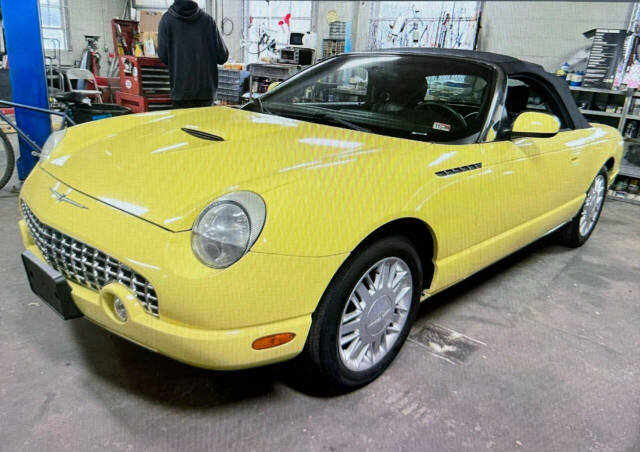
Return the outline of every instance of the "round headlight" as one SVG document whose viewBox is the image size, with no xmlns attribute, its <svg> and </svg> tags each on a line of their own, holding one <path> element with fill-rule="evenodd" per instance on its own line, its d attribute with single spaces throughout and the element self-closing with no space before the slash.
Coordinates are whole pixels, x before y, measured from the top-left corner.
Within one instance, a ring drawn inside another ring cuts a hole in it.
<svg viewBox="0 0 640 452">
<path fill-rule="evenodd" d="M 194 225 L 192 233 L 192 247 L 195 254 L 204 264 L 219 269 L 228 267 L 236 262 L 246 254 L 257 239 L 264 224 L 266 213 L 264 202 L 260 196 L 251 192 L 234 192 L 218 199 L 208 206 L 199 216 Z"/>
</svg>

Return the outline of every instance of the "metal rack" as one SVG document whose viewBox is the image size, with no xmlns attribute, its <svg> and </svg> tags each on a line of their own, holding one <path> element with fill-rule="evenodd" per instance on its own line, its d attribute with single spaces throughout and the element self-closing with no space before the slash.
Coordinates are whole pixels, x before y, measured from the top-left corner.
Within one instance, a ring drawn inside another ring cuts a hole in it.
<svg viewBox="0 0 640 452">
<path fill-rule="evenodd" d="M 325 59 L 345 52 L 346 40 L 346 22 L 334 21 L 329 26 L 329 34 L 328 39 L 323 39 L 322 59 Z"/>
<path fill-rule="evenodd" d="M 597 118 L 609 118 L 617 120 L 617 129 L 622 135 L 628 120 L 635 120 L 640 121 L 640 115 L 634 115 L 629 113 L 634 98 L 640 98 L 640 93 L 630 89 L 624 90 L 616 90 L 576 86 L 570 86 L 570 90 L 576 92 L 583 92 L 596 94 L 605 94 L 611 96 L 623 96 L 624 100 L 621 113 L 603 111 L 588 109 L 580 109 L 581 112 L 590 119 L 593 118 L 594 122 L 598 122 Z M 640 178 L 640 167 L 632 164 L 623 159 L 620 170 L 620 175 L 629 177 Z M 636 138 L 624 138 L 625 145 L 635 144 L 640 145 L 640 136 Z"/>
<path fill-rule="evenodd" d="M 244 71 L 233 69 L 218 68 L 218 82 L 217 99 L 219 100 L 228 102 L 233 104 L 237 104 L 241 102 L 241 98 L 245 90 L 245 82 L 249 75 L 249 71 Z"/>
<path fill-rule="evenodd" d="M 601 94 L 605 94 L 609 96 L 623 96 L 625 99 L 623 104 L 621 113 L 604 111 L 591 109 L 579 109 L 585 116 L 592 117 L 601 117 L 614 118 L 618 119 L 617 129 L 622 133 L 624 129 L 624 124 L 631 102 L 633 92 L 630 90 L 613 90 L 598 88 L 593 88 L 577 86 L 570 86 L 570 90 L 576 92 L 594 93 L 594 95 Z"/>
</svg>

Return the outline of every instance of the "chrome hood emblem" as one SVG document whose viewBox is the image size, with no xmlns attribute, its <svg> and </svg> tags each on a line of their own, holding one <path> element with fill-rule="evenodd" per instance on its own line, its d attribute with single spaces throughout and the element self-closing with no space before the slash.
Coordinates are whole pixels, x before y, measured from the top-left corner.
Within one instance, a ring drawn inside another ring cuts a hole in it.
<svg viewBox="0 0 640 452">
<path fill-rule="evenodd" d="M 72 192 L 70 188 L 66 193 L 61 193 L 52 187 L 50 187 L 50 191 L 51 191 L 53 197 L 59 202 L 65 202 L 76 207 L 84 209 L 87 209 L 87 207 L 79 203 L 68 198 L 68 194 Z"/>
</svg>

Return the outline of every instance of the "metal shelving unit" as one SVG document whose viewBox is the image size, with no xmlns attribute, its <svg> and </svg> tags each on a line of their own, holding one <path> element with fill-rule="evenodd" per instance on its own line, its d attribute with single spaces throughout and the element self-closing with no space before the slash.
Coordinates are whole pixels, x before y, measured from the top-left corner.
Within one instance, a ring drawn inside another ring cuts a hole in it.
<svg viewBox="0 0 640 452">
<path fill-rule="evenodd" d="M 596 94 L 605 94 L 611 96 L 624 96 L 624 101 L 622 107 L 622 113 L 618 113 L 587 109 L 579 109 L 585 116 L 594 118 L 594 122 L 598 122 L 596 118 L 611 118 L 617 120 L 617 128 L 620 133 L 623 134 L 627 121 L 632 120 L 640 121 L 640 115 L 634 115 L 629 113 L 634 98 L 640 98 L 640 93 L 633 90 L 617 90 L 576 86 L 570 86 L 570 90 L 576 92 L 583 92 Z M 629 177 L 640 178 L 640 167 L 624 161 L 621 163 L 620 175 Z M 626 145 L 634 144 L 640 145 L 640 135 L 635 138 L 624 138 Z"/>
<path fill-rule="evenodd" d="M 608 195 L 608 197 L 606 198 L 611 199 L 617 201 L 628 203 L 636 205 L 640 205 L 640 201 L 618 197 L 616 196 Z"/>
<path fill-rule="evenodd" d="M 570 89 L 574 91 L 578 91 L 598 93 L 609 94 L 619 94 L 621 93 L 625 95 L 627 94 L 627 91 L 619 90 L 615 90 L 600 88 L 589 87 L 577 86 L 570 86 Z"/>
<path fill-rule="evenodd" d="M 589 119 L 595 122 L 602 122 L 611 125 L 615 125 L 621 134 L 623 134 L 628 120 L 640 121 L 640 115 L 634 115 L 630 113 L 634 99 L 640 98 L 640 93 L 633 90 L 615 90 L 599 88 L 583 87 L 580 86 L 576 87 L 571 86 L 570 89 L 575 93 L 592 93 L 581 96 L 589 99 L 589 106 L 593 107 L 596 96 L 619 96 L 617 100 L 612 103 L 622 107 L 622 112 L 608 112 L 600 110 L 586 109 L 579 109 Z M 640 179 L 640 166 L 632 164 L 624 158 L 620 166 L 619 176 L 623 176 L 627 177 Z M 628 195 L 623 191 L 610 190 L 608 196 L 609 199 L 637 205 L 640 205 L 640 200 L 627 198 Z M 627 146 L 634 145 L 640 145 L 640 132 L 636 138 L 624 138 L 626 152 Z M 606 105 L 610 104 L 610 98 L 607 97 Z M 620 99 L 622 96 L 624 100 Z"/>
<path fill-rule="evenodd" d="M 622 133 L 624 129 L 625 122 L 628 117 L 628 112 L 631 105 L 631 100 L 633 97 L 634 91 L 630 90 L 615 90 L 599 88 L 595 88 L 576 86 L 570 86 L 570 91 L 579 92 L 591 93 L 595 95 L 600 94 L 605 94 L 611 96 L 624 96 L 624 102 L 622 106 L 622 113 L 611 112 L 589 109 L 579 109 L 585 116 L 614 118 L 618 119 L 617 129 Z"/>
<path fill-rule="evenodd" d="M 623 114 L 619 113 L 606 112 L 602 111 L 593 110 L 581 109 L 581 111 L 584 115 L 593 116 L 601 116 L 617 118 L 622 118 Z"/>
<path fill-rule="evenodd" d="M 621 164 L 620 170 L 620 174 L 623 175 L 640 179 L 640 167 L 637 166 L 629 163 L 623 160 Z"/>
</svg>

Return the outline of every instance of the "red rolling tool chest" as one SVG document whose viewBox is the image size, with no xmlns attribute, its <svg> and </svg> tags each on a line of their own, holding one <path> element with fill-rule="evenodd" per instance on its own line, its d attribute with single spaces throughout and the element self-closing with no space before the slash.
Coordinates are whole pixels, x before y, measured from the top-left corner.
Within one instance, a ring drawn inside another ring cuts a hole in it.
<svg viewBox="0 0 640 452">
<path fill-rule="evenodd" d="M 136 38 L 139 34 L 139 21 L 113 19 L 112 28 L 114 43 L 118 60 L 120 84 L 120 90 L 116 94 L 116 103 L 129 108 L 135 113 L 168 109 L 172 107 L 170 95 L 170 82 L 168 68 L 157 57 L 135 56 L 135 46 Z"/>
</svg>

